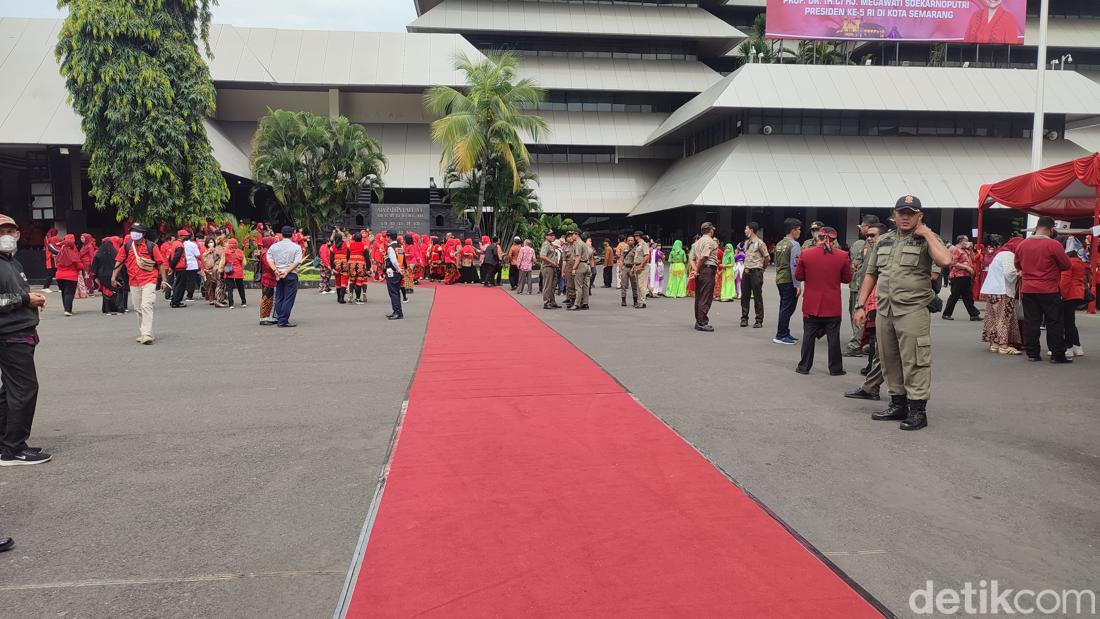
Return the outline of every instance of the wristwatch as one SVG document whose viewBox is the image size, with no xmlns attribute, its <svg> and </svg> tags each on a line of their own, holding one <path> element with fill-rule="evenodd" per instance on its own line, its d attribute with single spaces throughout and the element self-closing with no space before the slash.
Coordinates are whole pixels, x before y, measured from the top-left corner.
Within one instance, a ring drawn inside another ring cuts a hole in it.
<svg viewBox="0 0 1100 619">
<path fill-rule="evenodd" d="M 866 308 L 864 304 L 857 304 L 854 309 L 859 310 Z"/>
</svg>

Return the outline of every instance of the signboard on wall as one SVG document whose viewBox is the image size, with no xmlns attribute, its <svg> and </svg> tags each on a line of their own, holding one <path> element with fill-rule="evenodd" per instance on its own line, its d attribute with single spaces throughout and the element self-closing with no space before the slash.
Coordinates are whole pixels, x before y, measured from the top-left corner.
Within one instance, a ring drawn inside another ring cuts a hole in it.
<svg viewBox="0 0 1100 619">
<path fill-rule="evenodd" d="M 370 206 L 370 226 L 373 231 L 378 232 L 393 229 L 402 234 L 409 232 L 419 234 L 429 234 L 431 226 L 430 208 L 429 204 L 381 204 L 375 203 Z"/>
<path fill-rule="evenodd" d="M 767 0 L 767 39 L 880 40 L 890 42 L 909 41 L 1023 45 L 1027 0 Z"/>
</svg>

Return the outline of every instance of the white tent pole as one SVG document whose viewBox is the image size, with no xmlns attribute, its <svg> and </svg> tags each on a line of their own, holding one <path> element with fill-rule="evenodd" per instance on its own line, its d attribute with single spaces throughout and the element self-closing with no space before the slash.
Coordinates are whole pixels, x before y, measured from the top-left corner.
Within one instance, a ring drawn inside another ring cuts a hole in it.
<svg viewBox="0 0 1100 619">
<path fill-rule="evenodd" d="M 1036 103 L 1033 122 L 1032 141 L 1031 167 L 1034 172 L 1042 168 L 1042 160 L 1044 133 L 1045 105 L 1045 75 L 1047 52 L 1049 5 L 1050 0 L 1042 0 L 1039 19 L 1039 42 L 1037 54 L 1036 74 L 1037 72 Z M 1037 223 L 1038 217 L 1029 214 L 1027 226 L 1029 230 L 1033 229 Z"/>
</svg>

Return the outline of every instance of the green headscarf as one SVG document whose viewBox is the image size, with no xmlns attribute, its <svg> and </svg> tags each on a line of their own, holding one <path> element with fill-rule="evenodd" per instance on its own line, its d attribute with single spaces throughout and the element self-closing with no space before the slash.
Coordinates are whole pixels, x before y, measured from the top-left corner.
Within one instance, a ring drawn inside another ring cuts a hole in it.
<svg viewBox="0 0 1100 619">
<path fill-rule="evenodd" d="M 734 245 L 731 243 L 727 243 L 723 254 L 722 263 L 723 266 L 734 266 L 735 258 L 735 254 L 736 256 Z"/>
<path fill-rule="evenodd" d="M 682 241 L 676 240 L 673 245 L 668 258 L 669 263 L 687 263 L 687 256 L 683 249 Z"/>
</svg>

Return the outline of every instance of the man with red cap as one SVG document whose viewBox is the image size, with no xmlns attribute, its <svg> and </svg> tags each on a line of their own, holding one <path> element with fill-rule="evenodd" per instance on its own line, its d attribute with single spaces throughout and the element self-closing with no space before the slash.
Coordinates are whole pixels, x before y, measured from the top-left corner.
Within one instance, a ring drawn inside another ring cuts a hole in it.
<svg viewBox="0 0 1100 619">
<path fill-rule="evenodd" d="M 27 445 L 36 408 L 38 385 L 34 360 L 35 348 L 39 341 L 37 330 L 40 309 L 46 308 L 46 297 L 40 293 L 31 293 L 23 267 L 15 257 L 20 236 L 19 228 L 12 218 L 0 214 L 0 466 L 31 465 L 49 461 L 51 456 Z M 0 540 L 0 547 L 12 543 Z"/>
<path fill-rule="evenodd" d="M 176 244 L 169 262 L 175 274 L 170 307 L 176 308 L 185 307 L 183 299 L 186 292 L 186 301 L 192 301 L 195 289 L 200 279 L 199 273 L 201 252 L 199 246 L 193 241 L 190 230 L 182 229 L 177 232 L 180 242 Z"/>
</svg>

